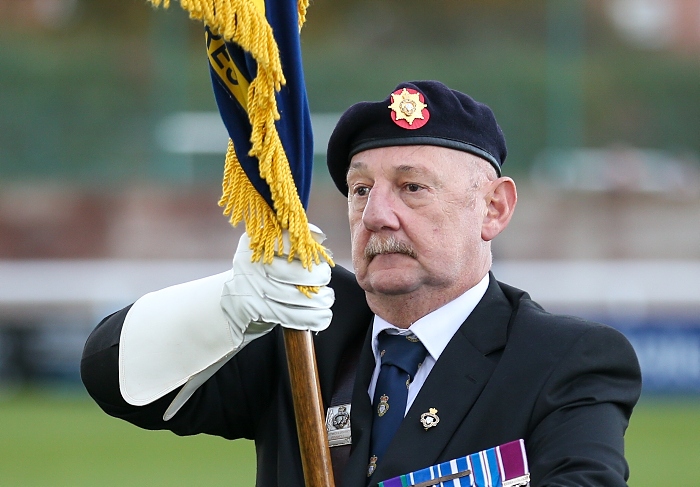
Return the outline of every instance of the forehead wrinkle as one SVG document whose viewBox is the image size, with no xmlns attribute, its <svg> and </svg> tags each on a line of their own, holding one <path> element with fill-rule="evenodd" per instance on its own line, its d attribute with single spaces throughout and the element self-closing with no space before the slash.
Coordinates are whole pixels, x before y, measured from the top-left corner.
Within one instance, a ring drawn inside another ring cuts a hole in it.
<svg viewBox="0 0 700 487">
<path fill-rule="evenodd" d="M 400 164 L 391 170 L 396 173 L 406 174 L 417 173 L 426 173 L 430 172 L 428 169 L 418 165 L 406 164 Z M 368 165 L 366 162 L 358 160 L 354 160 L 350 163 L 347 174 L 349 175 L 354 172 L 362 172 L 368 169 Z"/>
<path fill-rule="evenodd" d="M 400 159 L 410 159 L 396 165 L 390 162 L 389 167 L 383 167 L 382 172 L 396 176 L 402 175 L 415 177 L 419 176 L 436 177 L 436 162 L 433 157 L 423 157 L 415 161 L 415 153 L 424 151 L 430 147 L 414 146 L 406 146 L 401 149 L 411 149 Z M 361 157 L 356 156 L 351 159 L 345 176 L 349 178 L 354 175 L 361 175 L 372 171 L 372 164 Z M 393 157 L 387 159 L 381 158 L 377 159 L 381 166 L 385 166 L 382 162 L 389 162 Z M 446 156 L 442 155 L 437 159 L 439 160 Z"/>
</svg>

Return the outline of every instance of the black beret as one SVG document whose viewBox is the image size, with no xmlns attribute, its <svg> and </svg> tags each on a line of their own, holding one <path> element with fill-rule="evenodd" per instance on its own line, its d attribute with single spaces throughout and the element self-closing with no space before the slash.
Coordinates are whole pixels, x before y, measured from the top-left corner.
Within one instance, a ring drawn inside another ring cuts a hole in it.
<svg viewBox="0 0 700 487">
<path fill-rule="evenodd" d="M 434 145 L 464 151 L 480 157 L 491 163 L 499 175 L 507 153 L 505 138 L 490 108 L 465 94 L 451 89 L 438 81 L 414 81 L 399 84 L 387 98 L 378 102 L 360 102 L 350 107 L 341 117 L 329 139 L 327 154 L 327 163 L 331 177 L 340 191 L 347 196 L 346 174 L 352 157 L 362 151 L 379 147 L 410 145 Z"/>
</svg>

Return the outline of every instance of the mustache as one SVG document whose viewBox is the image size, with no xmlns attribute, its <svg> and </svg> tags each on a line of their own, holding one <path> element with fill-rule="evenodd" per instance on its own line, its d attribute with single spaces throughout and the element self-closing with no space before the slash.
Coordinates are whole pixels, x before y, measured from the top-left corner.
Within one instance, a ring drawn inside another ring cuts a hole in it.
<svg viewBox="0 0 700 487">
<path fill-rule="evenodd" d="M 365 248 L 364 253 L 365 258 L 372 260 L 376 255 L 396 253 L 403 254 L 416 259 L 417 255 L 413 247 L 406 243 L 398 240 L 395 236 L 390 236 L 386 238 L 382 238 L 376 235 L 370 236 L 370 238 Z"/>
</svg>

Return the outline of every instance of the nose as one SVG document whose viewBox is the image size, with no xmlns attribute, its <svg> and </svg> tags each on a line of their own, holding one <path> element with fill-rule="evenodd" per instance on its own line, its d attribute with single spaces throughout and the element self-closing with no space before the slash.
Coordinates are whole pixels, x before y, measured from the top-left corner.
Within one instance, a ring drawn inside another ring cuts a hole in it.
<svg viewBox="0 0 700 487">
<path fill-rule="evenodd" d="M 371 190 L 362 214 L 362 220 L 364 225 L 367 229 L 375 232 L 385 229 L 389 229 L 394 230 L 399 228 L 399 219 L 397 213 L 395 196 L 392 192 L 375 185 Z"/>
</svg>

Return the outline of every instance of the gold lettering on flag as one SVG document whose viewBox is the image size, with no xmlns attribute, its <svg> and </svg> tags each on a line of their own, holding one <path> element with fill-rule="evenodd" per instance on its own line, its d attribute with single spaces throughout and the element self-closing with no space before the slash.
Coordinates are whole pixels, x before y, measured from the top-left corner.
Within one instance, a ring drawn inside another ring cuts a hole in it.
<svg viewBox="0 0 700 487">
<path fill-rule="evenodd" d="M 242 107 L 247 111 L 249 82 L 243 75 L 231 58 L 229 54 L 225 43 L 222 37 L 214 35 L 206 29 L 205 33 L 208 58 L 211 66 L 220 79 Z"/>
</svg>

